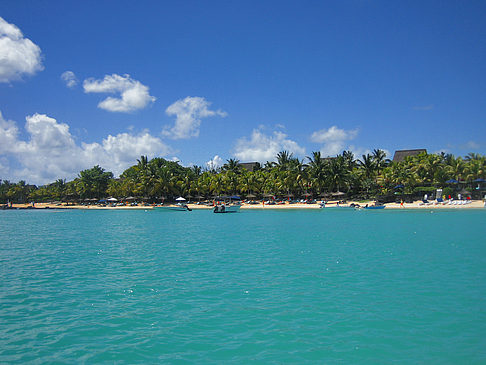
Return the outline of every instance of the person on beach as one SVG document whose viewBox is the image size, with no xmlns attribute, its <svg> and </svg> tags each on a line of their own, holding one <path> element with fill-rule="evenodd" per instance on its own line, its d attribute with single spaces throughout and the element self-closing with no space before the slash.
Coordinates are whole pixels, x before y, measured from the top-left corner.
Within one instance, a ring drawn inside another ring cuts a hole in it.
<svg viewBox="0 0 486 365">
<path fill-rule="evenodd" d="M 404 207 L 404 202 L 402 198 L 401 200 L 400 207 L 404 208 L 402 207 Z"/>
</svg>

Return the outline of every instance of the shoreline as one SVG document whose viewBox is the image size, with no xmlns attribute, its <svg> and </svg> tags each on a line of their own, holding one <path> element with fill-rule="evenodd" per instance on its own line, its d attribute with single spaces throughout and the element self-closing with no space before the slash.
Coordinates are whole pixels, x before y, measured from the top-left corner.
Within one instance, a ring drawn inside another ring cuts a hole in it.
<svg viewBox="0 0 486 365">
<path fill-rule="evenodd" d="M 11 208 L 5 210 L 15 210 L 19 209 L 24 210 L 53 209 L 60 210 L 74 209 L 79 210 L 154 210 L 157 206 L 122 206 L 114 207 L 74 205 L 61 205 L 45 203 L 35 203 L 35 207 L 30 204 L 13 204 Z M 474 209 L 485 209 L 485 203 L 481 200 L 472 200 L 470 203 L 463 205 L 436 204 L 432 203 L 428 204 L 424 204 L 420 201 L 415 201 L 412 203 L 404 203 L 402 207 L 399 203 L 388 203 L 384 204 L 386 208 L 390 210 L 427 209 L 446 209 L 451 210 Z M 242 210 L 276 210 L 283 209 L 287 210 L 298 209 L 321 209 L 319 204 L 307 204 L 301 203 L 291 204 L 265 205 L 261 204 L 243 204 L 241 207 Z M 363 206 L 367 204 L 373 205 L 375 201 L 363 202 L 357 202 L 351 201 L 344 204 L 337 204 L 337 201 L 329 201 L 323 209 L 330 208 L 345 208 L 354 203 Z M 189 208 L 193 210 L 209 210 L 213 208 L 212 206 L 192 204 L 188 204 Z"/>
</svg>

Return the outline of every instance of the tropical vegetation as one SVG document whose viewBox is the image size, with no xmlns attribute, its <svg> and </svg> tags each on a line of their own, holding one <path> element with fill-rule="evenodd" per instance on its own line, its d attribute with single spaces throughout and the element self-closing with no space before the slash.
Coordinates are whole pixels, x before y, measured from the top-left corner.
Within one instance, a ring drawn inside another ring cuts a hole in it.
<svg viewBox="0 0 486 365">
<path fill-rule="evenodd" d="M 24 180 L 16 183 L 0 179 L 0 202 L 83 201 L 100 199 L 108 196 L 123 199 L 130 197 L 155 202 L 174 199 L 179 196 L 194 200 L 202 200 L 224 195 L 239 195 L 245 198 L 258 199 L 272 196 L 288 199 L 325 198 L 341 196 L 365 199 L 378 197 L 415 196 L 443 187 L 446 196 L 466 189 L 473 194 L 480 195 L 486 178 L 486 157 L 472 152 L 463 158 L 447 154 L 423 154 L 407 157 L 401 162 L 393 162 L 387 159 L 384 151 L 378 149 L 357 159 L 349 150 L 333 158 L 324 158 L 320 152 L 314 152 L 302 161 L 287 151 L 282 151 L 277 154 L 275 161 L 256 165 L 252 172 L 244 168 L 237 159 L 230 159 L 218 169 L 205 169 L 199 166 L 185 167 L 176 162 L 157 157 L 149 160 L 146 156 L 141 156 L 137 163 L 127 169 L 117 179 L 111 173 L 98 166 L 80 172 L 73 181 L 61 179 L 43 186 L 28 185 Z"/>
</svg>

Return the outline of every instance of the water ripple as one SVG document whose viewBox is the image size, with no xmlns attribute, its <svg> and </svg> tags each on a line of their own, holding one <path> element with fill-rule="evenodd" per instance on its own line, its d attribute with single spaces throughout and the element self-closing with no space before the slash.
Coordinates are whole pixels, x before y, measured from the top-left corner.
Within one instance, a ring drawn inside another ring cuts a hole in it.
<svg viewBox="0 0 486 365">
<path fill-rule="evenodd" d="M 231 215 L 215 215 L 205 211 L 187 213 L 97 211 L 41 212 L 0 212 L 0 300 L 0 363 L 86 362 L 161 363 L 168 362 L 361 363 L 486 363 L 486 313 L 483 305 L 486 298 L 486 256 L 484 212 L 456 212 L 427 215 L 422 212 L 367 214 L 336 210 L 332 212 L 303 211 L 285 212 L 257 211 Z M 432 227 L 448 227 L 443 231 Z"/>
</svg>

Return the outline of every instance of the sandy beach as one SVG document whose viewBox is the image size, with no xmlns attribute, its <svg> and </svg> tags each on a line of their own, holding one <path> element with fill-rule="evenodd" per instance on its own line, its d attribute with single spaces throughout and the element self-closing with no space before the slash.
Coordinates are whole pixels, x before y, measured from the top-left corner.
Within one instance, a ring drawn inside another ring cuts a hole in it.
<svg viewBox="0 0 486 365">
<path fill-rule="evenodd" d="M 84 205 L 74 205 L 43 203 L 35 203 L 34 207 L 30 204 L 13 204 L 13 208 L 26 209 L 73 209 L 96 210 L 151 210 L 156 207 L 152 205 L 146 206 L 118 206 L 114 207 L 110 206 Z M 404 203 L 402 207 L 399 203 L 385 203 L 386 209 L 396 209 L 400 210 L 407 209 L 485 209 L 485 203 L 481 200 L 473 200 L 467 204 L 433 204 L 435 203 L 424 204 L 420 201 L 416 201 L 412 203 Z M 321 209 L 319 204 L 305 204 L 301 203 L 291 204 L 286 203 L 282 204 L 269 205 L 260 203 L 261 204 L 243 204 L 241 210 L 282 209 Z M 340 204 L 336 201 L 329 201 L 324 208 L 348 207 L 352 204 L 359 204 L 360 206 L 373 205 L 375 201 L 363 202 L 358 202 L 350 201 L 344 204 Z M 212 206 L 193 204 L 188 204 L 189 208 L 195 210 L 205 210 L 212 209 Z"/>
</svg>

